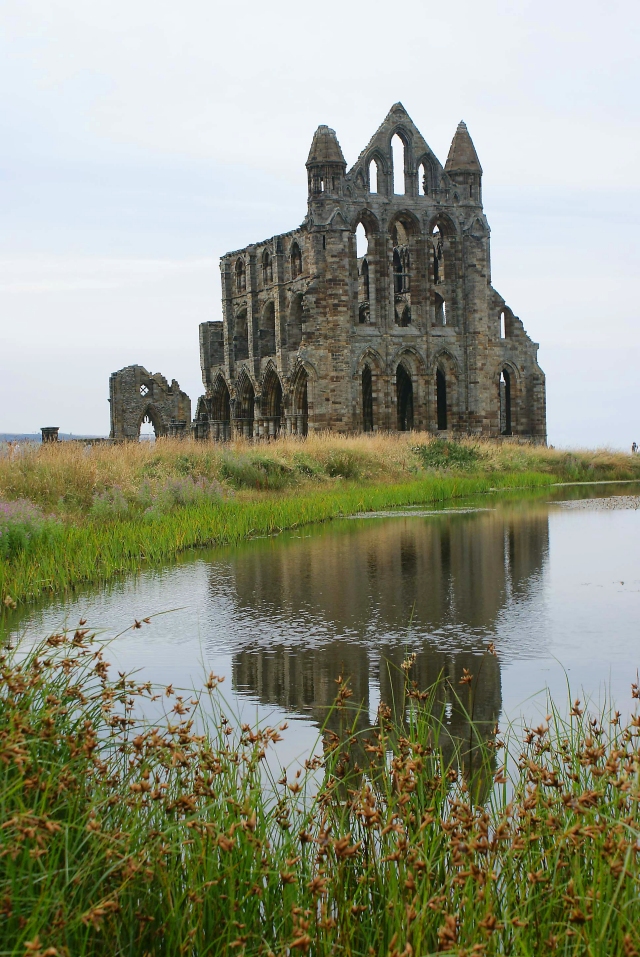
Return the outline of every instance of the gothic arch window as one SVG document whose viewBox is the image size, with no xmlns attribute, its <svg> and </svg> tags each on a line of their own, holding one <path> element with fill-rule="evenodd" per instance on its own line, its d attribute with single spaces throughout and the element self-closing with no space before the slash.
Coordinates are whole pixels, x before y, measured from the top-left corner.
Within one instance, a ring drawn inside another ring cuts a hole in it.
<svg viewBox="0 0 640 957">
<path fill-rule="evenodd" d="M 370 299 L 370 293 L 369 270 L 368 260 L 364 258 L 361 265 L 360 272 L 362 300 L 367 301 Z"/>
<path fill-rule="evenodd" d="M 216 421 L 224 423 L 228 423 L 231 417 L 230 412 L 230 394 L 225 380 L 219 376 L 214 386 L 211 402 L 211 418 Z"/>
<path fill-rule="evenodd" d="M 292 243 L 290 258 L 291 262 L 291 276 L 293 280 L 302 273 L 302 256 L 300 248 L 297 242 Z"/>
<path fill-rule="evenodd" d="M 436 404 L 437 426 L 438 430 L 442 431 L 446 431 L 448 427 L 447 402 L 447 386 L 446 377 L 444 371 L 438 366 L 436 370 Z"/>
<path fill-rule="evenodd" d="M 500 419 L 500 433 L 503 435 L 512 435 L 512 399 L 511 376 L 507 368 L 502 368 L 499 379 L 499 397 Z"/>
<path fill-rule="evenodd" d="M 506 319 L 504 309 L 500 314 L 500 338 L 505 340 L 506 336 Z"/>
<path fill-rule="evenodd" d="M 399 363 L 396 373 L 397 426 L 399 431 L 411 431 L 413 428 L 413 385 L 411 375 L 403 363 Z"/>
<path fill-rule="evenodd" d="M 240 257 L 236 262 L 235 269 L 236 290 L 238 294 L 246 291 L 246 274 L 245 263 Z"/>
<path fill-rule="evenodd" d="M 269 368 L 268 372 L 266 373 L 262 388 L 262 409 L 263 415 L 269 418 L 277 420 L 276 424 L 276 432 L 280 425 L 280 420 L 282 416 L 283 402 L 283 395 L 281 383 L 277 374 L 273 368 Z"/>
<path fill-rule="evenodd" d="M 436 285 L 445 282 L 445 250 L 443 236 L 439 226 L 436 224 L 432 231 L 432 252 L 433 274 L 433 280 Z"/>
<path fill-rule="evenodd" d="M 248 359 L 249 354 L 248 337 L 248 322 L 246 309 L 241 309 L 237 314 L 235 320 L 234 343 L 234 356 L 237 361 Z"/>
<path fill-rule="evenodd" d="M 276 355 L 276 343 L 275 328 L 276 324 L 275 309 L 274 301 L 269 301 L 265 306 L 262 315 L 259 338 L 260 344 L 260 358 Z"/>
<path fill-rule="evenodd" d="M 427 195 L 428 189 L 426 174 L 426 169 L 424 163 L 421 163 L 418 169 L 418 195 L 423 196 Z"/>
<path fill-rule="evenodd" d="M 404 195 L 406 190 L 405 187 L 405 167 L 406 163 L 405 152 L 405 143 L 397 132 L 391 139 L 391 148 L 393 168 L 393 192 L 397 195 Z"/>
<path fill-rule="evenodd" d="M 267 249 L 265 249 L 262 256 L 262 269 L 263 283 L 265 286 L 273 282 L 273 261 Z"/>
<path fill-rule="evenodd" d="M 289 312 L 289 319 L 287 325 L 287 343 L 290 350 L 298 349 L 302 341 L 303 303 L 303 298 L 301 294 L 294 294 L 291 300 Z"/>
<path fill-rule="evenodd" d="M 245 376 L 239 388 L 236 409 L 236 418 L 242 420 L 240 424 L 240 431 L 243 436 L 248 438 L 253 436 L 253 428 L 255 401 L 255 391 L 249 377 Z"/>
<path fill-rule="evenodd" d="M 376 194 L 379 192 L 380 180 L 379 172 L 380 173 L 378 162 L 376 159 L 372 159 L 369 165 L 369 192 Z"/>
<path fill-rule="evenodd" d="M 373 413 L 373 392 L 372 373 L 369 365 L 365 364 L 362 371 L 361 383 L 362 387 L 362 401 L 363 431 L 368 432 L 373 431 L 374 418 Z"/>
</svg>

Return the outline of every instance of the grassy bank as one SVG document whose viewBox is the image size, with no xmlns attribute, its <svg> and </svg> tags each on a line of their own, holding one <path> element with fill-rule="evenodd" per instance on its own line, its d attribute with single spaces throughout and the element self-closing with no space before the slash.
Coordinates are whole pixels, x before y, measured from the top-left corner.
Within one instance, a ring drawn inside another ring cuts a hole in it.
<svg viewBox="0 0 640 957">
<path fill-rule="evenodd" d="M 470 751 L 453 753 L 440 736 L 440 687 L 419 691 L 411 682 L 411 660 L 405 662 L 405 702 L 393 702 L 401 724 L 393 724 L 383 705 L 376 728 L 352 736 L 347 675 L 338 680 L 336 712 L 343 733 L 327 732 L 305 768 L 271 780 L 264 760 L 285 729 L 236 728 L 225 715 L 215 676 L 211 675 L 203 695 L 159 689 L 167 714 L 147 726 L 134 716 L 157 705 L 153 689 L 122 678 L 111 682 L 101 652 L 84 630 L 70 637 L 54 636 L 26 656 L 7 651 L 0 662 L 0 953 L 20 957 L 184 955 L 191 957 L 226 954 L 287 957 L 295 954 L 406 957 L 432 955 L 589 955 L 593 957 L 637 957 L 640 920 L 640 716 L 623 725 L 617 714 L 589 717 L 576 701 L 566 719 L 550 704 L 549 720 L 536 729 L 501 740 L 494 730 L 477 729 Z M 465 676 L 457 694 L 466 702 L 472 676 Z"/>
<path fill-rule="evenodd" d="M 122 519 L 115 517 L 109 521 L 63 522 L 49 530 L 46 542 L 22 549 L 9 561 L 0 561 L 0 596 L 10 599 L 7 604 L 65 590 L 84 582 L 103 582 L 119 574 L 138 571 L 141 563 L 165 561 L 183 550 L 209 544 L 236 544 L 253 536 L 274 534 L 279 531 L 355 513 L 409 504 L 434 503 L 488 491 L 492 488 L 532 488 L 548 486 L 550 477 L 536 473 L 507 473 L 491 476 L 465 477 L 433 476 L 398 484 L 360 486 L 344 482 L 337 486 L 267 494 L 260 499 L 253 498 L 204 500 L 192 505 L 187 504 L 150 517 L 144 514 Z"/>
<path fill-rule="evenodd" d="M 395 505 L 436 502 L 498 488 L 541 487 L 555 481 L 640 479 L 640 457 L 611 452 L 573 452 L 504 443 L 443 442 L 418 434 L 356 436 L 314 435 L 304 441 L 289 439 L 254 446 L 240 441 L 226 446 L 174 441 L 108 446 L 86 446 L 76 443 L 0 449 L 0 599 L 9 605 L 47 593 L 59 592 L 84 582 L 99 582 L 139 568 L 142 562 L 167 560 L 184 549 L 206 544 L 224 544 L 362 510 L 386 508 Z"/>
</svg>

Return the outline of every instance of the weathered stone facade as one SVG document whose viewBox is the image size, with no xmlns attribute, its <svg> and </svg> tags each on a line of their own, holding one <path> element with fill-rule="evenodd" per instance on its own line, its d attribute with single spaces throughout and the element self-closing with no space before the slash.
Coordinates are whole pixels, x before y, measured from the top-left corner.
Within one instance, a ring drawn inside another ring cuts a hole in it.
<svg viewBox="0 0 640 957">
<path fill-rule="evenodd" d="M 530 340 L 521 323 L 491 284 L 489 230 L 482 203 L 482 170 L 466 126 L 460 122 L 443 168 L 402 106 L 396 104 L 349 172 L 334 131 L 321 125 L 314 136 L 308 160 L 308 213 L 299 229 L 224 255 L 221 261 L 223 321 L 203 323 L 200 328 L 201 365 L 206 394 L 199 399 L 193 428 L 198 439 L 224 439 L 236 434 L 255 437 L 322 429 L 341 431 L 422 429 L 445 434 L 511 435 L 546 441 L 545 377 L 537 362 L 537 344 Z M 398 136 L 402 147 L 404 169 L 394 174 L 392 140 Z M 359 257 L 355 231 L 362 225 L 369 246 Z"/>
<path fill-rule="evenodd" d="M 175 378 L 170 384 L 160 373 L 151 374 L 141 365 L 131 365 L 111 374 L 109 384 L 110 389 L 111 425 L 110 438 L 117 440 L 135 440 L 139 438 L 141 425 L 145 420 L 152 424 L 157 437 L 184 435 L 189 428 L 191 417 L 191 401 L 188 395 L 181 390 Z"/>
</svg>

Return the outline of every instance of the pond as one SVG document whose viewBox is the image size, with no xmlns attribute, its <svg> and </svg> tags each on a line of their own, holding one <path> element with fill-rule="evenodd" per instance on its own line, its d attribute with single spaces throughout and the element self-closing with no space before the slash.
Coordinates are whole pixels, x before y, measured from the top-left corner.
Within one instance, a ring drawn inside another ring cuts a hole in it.
<svg viewBox="0 0 640 957">
<path fill-rule="evenodd" d="M 223 677 L 229 712 L 249 721 L 291 722 L 280 752 L 283 762 L 311 752 L 336 692 L 338 675 L 350 678 L 354 703 L 361 708 L 360 724 L 374 719 L 380 700 L 391 706 L 402 698 L 402 663 L 410 653 L 416 656 L 410 675 L 423 687 L 444 673 L 450 680 L 450 700 L 446 702 L 446 719 L 452 736 L 463 734 L 466 720 L 454 689 L 473 693 L 473 719 L 489 727 L 497 721 L 545 711 L 544 687 L 565 703 L 569 683 L 573 697 L 589 697 L 596 705 L 611 696 L 622 712 L 630 707 L 630 685 L 640 664 L 640 498 L 637 485 L 564 487 L 517 497 L 503 493 L 433 509 L 409 508 L 378 515 L 346 519 L 250 542 L 240 547 L 192 552 L 162 568 L 144 569 L 139 576 L 31 609 L 8 620 L 11 633 L 36 639 L 85 618 L 91 626 L 113 636 L 149 615 L 152 623 L 127 631 L 110 644 L 108 658 L 119 671 L 138 669 L 142 680 L 193 689 L 212 670 Z M 465 669 L 474 676 L 472 688 L 460 684 Z M 486 652 L 492 642 L 497 655 Z"/>
</svg>

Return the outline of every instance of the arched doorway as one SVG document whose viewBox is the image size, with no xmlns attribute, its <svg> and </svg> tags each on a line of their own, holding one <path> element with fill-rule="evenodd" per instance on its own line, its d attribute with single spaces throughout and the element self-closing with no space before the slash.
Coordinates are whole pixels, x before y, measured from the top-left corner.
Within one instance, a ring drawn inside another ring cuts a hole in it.
<svg viewBox="0 0 640 957">
<path fill-rule="evenodd" d="M 253 386 L 249 378 L 245 376 L 240 387 L 238 394 L 236 408 L 236 426 L 239 434 L 247 438 L 253 437 L 255 393 Z"/>
<path fill-rule="evenodd" d="M 500 372 L 499 387 L 500 429 L 501 435 L 512 435 L 512 416 L 511 377 L 508 370 L 505 368 Z"/>
<path fill-rule="evenodd" d="M 265 377 L 262 390 L 262 411 L 264 418 L 264 433 L 270 437 L 275 436 L 279 431 L 281 427 L 282 412 L 283 406 L 283 395 L 282 388 L 279 377 L 273 368 L 270 368 Z"/>
<path fill-rule="evenodd" d="M 446 431 L 448 427 L 447 404 L 447 391 L 446 378 L 442 369 L 439 366 L 436 370 L 436 403 L 437 425 L 438 430 L 442 431 Z"/>
<path fill-rule="evenodd" d="M 230 439 L 230 424 L 231 420 L 230 403 L 230 395 L 228 387 L 224 379 L 220 375 L 215 384 L 211 401 L 211 430 L 212 438 L 218 441 L 225 441 Z"/>
<path fill-rule="evenodd" d="M 397 366 L 396 379 L 397 417 L 397 426 L 399 431 L 409 431 L 413 429 L 413 387 L 411 375 L 402 363 Z"/>
<path fill-rule="evenodd" d="M 291 429 L 292 433 L 306 436 L 308 433 L 308 375 L 305 369 L 301 367 L 296 375 L 293 390 L 292 401 Z"/>
<path fill-rule="evenodd" d="M 138 427 L 138 435 L 139 441 L 148 441 L 153 442 L 167 433 L 159 413 L 153 406 L 147 406 L 140 419 Z"/>
<path fill-rule="evenodd" d="M 373 411 L 373 400 L 372 373 L 369 365 L 365 364 L 362 373 L 362 401 L 363 431 L 368 432 L 373 431 L 374 420 Z"/>
</svg>

